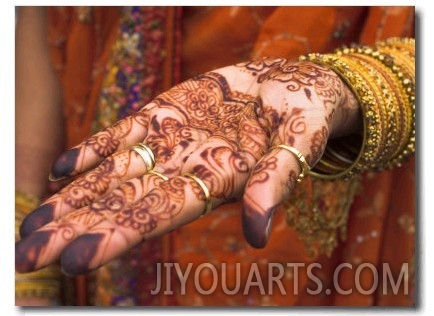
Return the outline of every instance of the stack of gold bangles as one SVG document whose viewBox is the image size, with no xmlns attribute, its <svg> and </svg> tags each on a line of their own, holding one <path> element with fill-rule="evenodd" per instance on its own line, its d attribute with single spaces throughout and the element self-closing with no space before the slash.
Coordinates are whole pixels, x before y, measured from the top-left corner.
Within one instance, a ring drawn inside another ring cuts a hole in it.
<svg viewBox="0 0 434 316">
<path fill-rule="evenodd" d="M 347 179 L 359 173 L 366 171 L 379 171 L 401 166 L 415 152 L 415 40 L 408 38 L 392 38 L 379 42 L 374 47 L 358 46 L 338 49 L 332 54 L 311 54 L 299 57 L 299 61 L 310 61 L 330 68 L 338 74 L 352 90 L 360 105 L 363 116 L 363 134 L 329 141 L 324 154 L 318 163 L 309 173 L 314 177 L 325 179 Z"/>
</svg>

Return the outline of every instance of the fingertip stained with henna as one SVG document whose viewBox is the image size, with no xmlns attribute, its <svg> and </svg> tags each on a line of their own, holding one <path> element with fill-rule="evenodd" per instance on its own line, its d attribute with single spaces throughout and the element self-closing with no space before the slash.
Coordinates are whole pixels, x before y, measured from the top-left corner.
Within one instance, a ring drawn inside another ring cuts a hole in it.
<svg viewBox="0 0 434 316">
<path fill-rule="evenodd" d="M 54 216 L 54 206 L 50 204 L 42 205 L 29 214 L 22 222 L 20 228 L 20 235 L 22 238 L 26 237 L 32 233 L 46 224 L 53 220 Z"/>
<path fill-rule="evenodd" d="M 63 272 L 68 275 L 77 275 L 84 274 L 95 268 L 89 266 L 90 262 L 93 258 L 99 247 L 101 242 L 105 234 L 97 233 L 95 234 L 89 234 L 83 235 L 74 240 L 63 252 L 61 256 L 60 264 Z"/>
<path fill-rule="evenodd" d="M 15 244 L 15 267 L 17 272 L 23 273 L 35 270 L 39 257 L 41 253 L 45 248 L 54 230 L 46 230 L 33 233 L 29 237 L 22 240 Z"/>
<path fill-rule="evenodd" d="M 78 148 L 74 148 L 74 149 L 69 150 L 61 155 L 56 161 L 53 166 L 52 169 L 51 173 L 54 178 L 63 178 L 61 177 L 69 176 L 74 169 L 76 164 L 77 158 L 80 152 Z"/>
</svg>

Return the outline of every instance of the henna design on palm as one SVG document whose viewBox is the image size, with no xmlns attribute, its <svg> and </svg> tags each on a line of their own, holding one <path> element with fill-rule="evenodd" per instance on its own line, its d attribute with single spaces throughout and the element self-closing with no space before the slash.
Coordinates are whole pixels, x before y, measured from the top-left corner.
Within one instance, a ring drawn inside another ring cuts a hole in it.
<svg viewBox="0 0 434 316">
<path fill-rule="evenodd" d="M 266 58 L 261 60 L 243 63 L 201 75 L 186 81 L 161 94 L 137 113 L 96 134 L 60 157 L 53 169 L 53 176 L 76 175 L 76 180 L 49 199 L 26 219 L 21 229 L 28 237 L 17 245 L 17 269 L 25 271 L 39 268 L 60 256 L 62 264 L 70 273 L 82 273 L 101 265 L 139 242 L 162 234 L 199 217 L 204 207 L 204 193 L 192 180 L 181 176 L 186 172 L 193 173 L 207 184 L 214 206 L 243 197 L 243 228 L 247 239 L 254 247 L 262 247 L 266 242 L 270 219 L 279 201 L 293 189 L 300 171 L 296 159 L 284 151 L 269 152 L 267 148 L 277 144 L 298 146 L 311 166 L 321 157 L 327 142 L 337 108 L 343 107 L 351 100 L 339 78 L 328 69 L 306 62 L 294 62 L 283 59 Z M 136 142 L 144 142 L 153 150 L 156 157 L 156 170 L 171 178 L 165 182 L 157 176 L 144 174 L 145 168 L 140 158 L 127 149 Z M 81 252 L 81 247 L 87 243 L 94 253 Z M 277 96 L 283 96 L 278 105 L 275 101 Z"/>
</svg>

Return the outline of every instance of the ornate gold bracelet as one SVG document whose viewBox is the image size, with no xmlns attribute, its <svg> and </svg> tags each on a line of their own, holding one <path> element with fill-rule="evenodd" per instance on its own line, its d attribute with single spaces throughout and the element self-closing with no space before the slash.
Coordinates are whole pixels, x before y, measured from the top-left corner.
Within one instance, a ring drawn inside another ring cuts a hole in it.
<svg viewBox="0 0 434 316">
<path fill-rule="evenodd" d="M 349 48 L 342 48 L 337 50 L 332 54 L 311 54 L 298 58 L 302 61 L 310 61 L 328 67 L 338 74 L 353 92 L 360 105 L 363 118 L 363 133 L 358 139 L 357 135 L 336 140 L 330 140 L 321 159 L 310 173 L 313 177 L 324 179 L 346 179 L 365 171 L 377 171 L 394 168 L 408 160 L 415 150 L 415 89 L 414 40 L 394 38 L 378 43 L 378 47 L 355 46 Z"/>
<path fill-rule="evenodd" d="M 384 123 L 382 134 L 383 132 L 382 143 L 380 146 L 381 151 L 376 159 L 377 170 L 383 168 L 387 162 L 391 159 L 398 150 L 399 144 L 402 143 L 402 126 L 400 118 L 401 116 L 399 112 L 401 107 L 397 92 L 396 84 L 393 80 L 393 77 L 388 75 L 382 64 L 369 59 L 365 56 L 357 53 L 353 53 L 347 56 L 367 71 L 375 88 L 376 94 L 381 95 L 380 112 L 381 121 Z"/>
<path fill-rule="evenodd" d="M 352 164 L 341 164 L 342 172 L 332 173 L 317 172 L 316 166 L 310 173 L 312 176 L 325 179 L 349 178 L 360 172 L 365 171 L 372 163 L 380 147 L 381 141 L 381 136 L 379 132 L 382 130 L 380 117 L 375 93 L 372 90 L 367 84 L 368 79 L 354 69 L 353 69 L 337 55 L 311 54 L 300 60 L 307 60 L 313 62 L 318 63 L 330 68 L 338 74 L 343 80 L 351 88 L 359 103 L 364 117 L 363 124 L 363 131 L 362 140 L 360 143 L 361 149 L 355 157 L 350 150 L 346 152 Z M 326 165 L 332 162 L 321 159 Z"/>
<path fill-rule="evenodd" d="M 397 80 L 399 88 L 395 90 L 395 95 L 404 102 L 399 102 L 399 112 L 401 112 L 400 118 L 403 123 L 402 139 L 397 154 L 384 166 L 389 169 L 402 165 L 415 151 L 415 70 L 414 47 L 415 43 L 414 39 L 402 38 L 404 39 L 392 38 L 392 39 L 377 43 L 378 51 L 368 47 L 358 47 L 349 51 L 367 55 L 379 61 L 386 67 L 390 69 L 391 73 L 389 76 L 385 76 L 386 79 Z"/>
</svg>

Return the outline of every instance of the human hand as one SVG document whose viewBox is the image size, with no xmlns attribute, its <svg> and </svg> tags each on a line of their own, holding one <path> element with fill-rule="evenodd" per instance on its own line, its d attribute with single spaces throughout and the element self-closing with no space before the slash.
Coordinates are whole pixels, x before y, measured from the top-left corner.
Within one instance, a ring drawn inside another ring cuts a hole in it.
<svg viewBox="0 0 434 316">
<path fill-rule="evenodd" d="M 21 272 L 37 270 L 59 260 L 64 272 L 70 274 L 81 274 L 100 266 L 141 242 L 166 233 L 201 217 L 207 205 L 207 197 L 199 182 L 203 181 L 209 191 L 212 208 L 239 199 L 243 201 L 243 230 L 247 241 L 254 247 L 264 247 L 268 239 L 271 218 L 279 203 L 290 194 L 302 170 L 299 161 L 289 151 L 277 146 L 283 144 L 297 149 L 312 168 L 320 158 L 330 137 L 347 133 L 358 125 L 358 105 L 353 95 L 337 75 L 328 69 L 312 63 L 266 58 L 219 69 L 190 79 L 161 94 L 135 114 L 98 133 L 63 154 L 54 164 L 52 174 L 55 178 L 74 177 L 74 181 L 48 199 L 25 219 L 21 227 L 22 240 L 16 244 L 16 269 Z M 137 143 L 143 143 L 153 150 L 156 162 L 153 172 L 147 172 L 147 167 L 140 155 L 129 148 Z M 184 175 L 194 174 L 196 180 Z"/>
</svg>

